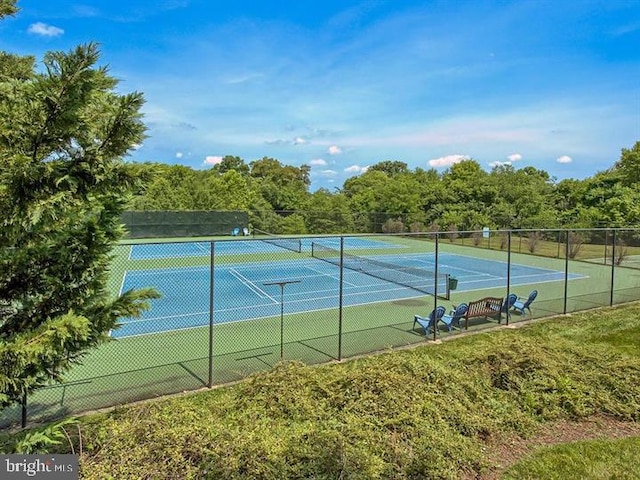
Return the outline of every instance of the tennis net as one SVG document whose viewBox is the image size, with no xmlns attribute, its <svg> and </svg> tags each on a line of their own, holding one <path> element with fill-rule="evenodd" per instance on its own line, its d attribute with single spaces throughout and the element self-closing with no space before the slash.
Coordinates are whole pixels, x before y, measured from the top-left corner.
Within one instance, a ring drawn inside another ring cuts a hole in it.
<svg viewBox="0 0 640 480">
<path fill-rule="evenodd" d="M 275 245 L 281 248 L 300 253 L 302 252 L 302 245 L 300 239 L 283 237 L 257 229 L 253 229 L 254 237 L 258 236 L 257 238 L 262 241 L 270 244 Z"/>
<path fill-rule="evenodd" d="M 435 272 L 429 270 L 408 266 L 395 264 L 374 259 L 344 253 L 342 264 L 344 268 L 356 271 L 380 279 L 419 291 L 431 295 L 435 295 Z M 341 252 L 316 242 L 312 242 L 312 257 L 340 266 Z M 450 295 L 449 274 L 437 274 L 437 288 L 438 296 L 448 299 Z"/>
</svg>

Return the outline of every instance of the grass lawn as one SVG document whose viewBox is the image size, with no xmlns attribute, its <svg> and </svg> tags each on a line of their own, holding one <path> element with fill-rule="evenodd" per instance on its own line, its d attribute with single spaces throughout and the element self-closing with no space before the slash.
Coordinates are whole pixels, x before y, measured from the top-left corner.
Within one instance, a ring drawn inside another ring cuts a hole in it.
<svg viewBox="0 0 640 480">
<path fill-rule="evenodd" d="M 606 418 L 634 434 L 640 414 L 640 304 L 602 309 L 471 335 L 450 337 L 450 341 L 318 366 L 309 366 L 287 361 L 232 386 L 129 406 L 81 418 L 78 428 L 68 428 L 76 452 L 80 451 L 82 479 L 172 478 L 255 479 L 313 478 L 320 479 L 501 478 L 638 478 L 638 438 L 594 440 L 533 450 L 533 454 L 514 457 L 515 446 L 535 442 L 541 432 L 560 438 L 565 425 L 578 425 L 593 418 Z M 19 436 L 3 439 L 6 451 Z M 69 445 L 65 440 L 58 448 L 68 453 Z"/>
<path fill-rule="evenodd" d="M 542 448 L 507 470 L 502 477 L 506 480 L 532 480 L 545 479 L 552 480 L 581 479 L 604 480 L 610 479 L 631 480 L 640 478 L 640 436 L 615 440 L 597 440 L 573 442 L 568 444 Z"/>
</svg>

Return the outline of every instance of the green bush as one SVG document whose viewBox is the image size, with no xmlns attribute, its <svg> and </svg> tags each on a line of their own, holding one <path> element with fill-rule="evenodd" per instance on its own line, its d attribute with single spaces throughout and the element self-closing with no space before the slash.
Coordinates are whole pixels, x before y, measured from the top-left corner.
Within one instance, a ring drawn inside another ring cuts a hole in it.
<svg viewBox="0 0 640 480">
<path fill-rule="evenodd" d="M 298 478 L 335 479 L 458 478 L 463 475 L 479 475 L 491 468 L 485 452 L 492 440 L 512 435 L 530 436 L 542 422 L 558 419 L 578 419 L 597 413 L 637 421 L 640 417 L 640 350 L 628 337 L 640 331 L 639 306 L 608 312 L 607 336 L 601 334 L 601 314 L 581 314 L 569 319 L 549 321 L 514 330 L 503 330 L 462 338 L 438 345 L 395 352 L 338 364 L 311 367 L 296 363 L 282 363 L 269 372 L 261 373 L 236 385 L 197 394 L 118 409 L 109 414 L 84 418 L 81 422 L 84 446 L 81 461 L 83 478 L 252 478 L 271 479 Z"/>
</svg>

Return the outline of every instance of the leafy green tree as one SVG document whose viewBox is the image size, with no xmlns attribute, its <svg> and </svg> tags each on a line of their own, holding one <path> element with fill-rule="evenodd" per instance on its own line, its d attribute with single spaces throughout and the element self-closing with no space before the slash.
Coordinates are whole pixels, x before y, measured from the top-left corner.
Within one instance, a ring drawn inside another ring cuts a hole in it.
<svg viewBox="0 0 640 480">
<path fill-rule="evenodd" d="M 305 226 L 304 217 L 298 213 L 293 213 L 295 214 L 280 216 L 278 218 L 278 224 L 272 233 L 287 234 L 304 234 L 308 233 Z"/>
<path fill-rule="evenodd" d="M 383 161 L 373 165 L 368 168 L 368 171 L 378 171 L 386 173 L 389 177 L 393 177 L 397 175 L 409 173 L 408 165 L 404 162 L 387 160 L 388 161 Z"/>
<path fill-rule="evenodd" d="M 0 19 L 4 18 L 4 17 L 13 15 L 19 10 L 16 6 L 16 0 L 0 0 Z"/>
<path fill-rule="evenodd" d="M 246 176 L 250 174 L 250 168 L 243 159 L 237 156 L 226 155 L 219 164 L 216 165 L 211 169 L 219 174 L 223 174 L 229 171 L 235 171 L 241 175 Z"/>
<path fill-rule="evenodd" d="M 620 171 L 622 178 L 622 183 L 625 185 L 632 185 L 640 182 L 640 141 L 637 141 L 631 149 L 622 148 L 621 157 L 615 165 L 615 168 Z"/>
<path fill-rule="evenodd" d="M 233 210 L 248 211 L 255 202 L 257 193 L 250 185 L 250 178 L 242 176 L 237 170 L 232 169 L 227 171 L 219 177 L 210 177 L 206 185 L 202 190 L 207 194 L 209 201 L 198 205 L 198 209 L 211 210 Z"/>
<path fill-rule="evenodd" d="M 438 215 L 438 223 L 449 229 L 454 226 L 461 230 L 469 230 L 479 223 L 483 224 L 490 206 L 495 205 L 498 194 L 498 190 L 490 181 L 488 173 L 482 169 L 479 163 L 474 160 L 466 160 L 452 166 L 443 174 L 440 192 L 441 210 Z"/>
<path fill-rule="evenodd" d="M 193 210 L 198 209 L 198 196 L 202 187 L 197 173 L 189 167 L 178 165 L 162 165 L 157 164 L 146 167 L 140 173 L 152 176 L 146 184 L 144 194 L 135 198 L 132 204 L 133 210 Z"/>
<path fill-rule="evenodd" d="M 556 217 L 560 226 L 578 226 L 573 224 L 574 220 L 579 216 L 578 212 L 583 206 L 583 200 L 589 185 L 586 181 L 573 179 L 566 179 L 559 182 L 556 186 L 551 200 L 554 202 L 556 210 Z"/>
<path fill-rule="evenodd" d="M 92 348 L 108 339 L 107 333 L 116 326 L 119 318 L 139 315 L 157 295 L 152 289 L 128 291 L 118 295 L 108 290 L 108 270 L 112 248 L 123 232 L 119 219 L 139 181 L 122 158 L 132 146 L 143 139 L 144 129 L 139 111 L 144 99 L 140 93 L 116 94 L 116 80 L 109 76 L 105 68 L 95 66 L 100 55 L 95 44 L 87 44 L 67 53 L 50 52 L 45 55 L 41 72 L 20 70 L 12 77 L 8 63 L 23 65 L 33 62 L 4 54 L 0 59 L 0 155 L 0 216 L 0 407 L 19 401 L 32 391 L 53 380 L 58 380 Z M 7 1 L 0 4 L 0 12 L 7 12 Z"/>
<path fill-rule="evenodd" d="M 259 192 L 275 211 L 291 211 L 296 210 L 305 203 L 308 195 L 308 188 L 310 184 L 310 168 L 307 164 L 299 167 L 283 165 L 280 161 L 266 157 L 250 163 L 251 176 L 256 179 Z"/>
<path fill-rule="evenodd" d="M 562 219 L 564 226 L 580 228 L 603 227 L 621 227 L 629 225 L 636 225 L 640 219 L 637 206 L 640 205 L 640 189 L 637 184 L 626 184 L 623 180 L 622 172 L 615 168 L 608 171 L 600 172 L 593 176 L 582 181 L 572 180 L 566 180 L 559 183 L 556 190 L 555 195 L 558 208 L 558 217 Z"/>
<path fill-rule="evenodd" d="M 304 212 L 305 222 L 308 231 L 315 234 L 320 234 L 343 233 L 353 232 L 355 227 L 352 214 L 349 208 L 348 200 L 343 194 L 339 193 L 333 194 L 325 189 L 320 189 L 310 195 Z"/>
<path fill-rule="evenodd" d="M 350 207 L 354 214 L 357 230 L 360 232 L 372 232 L 379 231 L 386 218 L 381 221 L 378 214 L 385 211 L 385 206 L 383 200 L 383 191 L 386 185 L 390 180 L 388 175 L 384 172 L 379 170 L 368 171 L 357 177 L 352 177 L 346 180 L 342 191 L 349 201 Z"/>
<path fill-rule="evenodd" d="M 599 221 L 600 226 L 613 227 L 623 227 L 631 225 L 638 225 L 640 222 L 640 187 L 636 186 L 626 186 L 620 183 L 614 186 L 610 195 L 604 202 L 600 210 Z"/>
<path fill-rule="evenodd" d="M 552 227 L 557 224 L 555 207 L 552 202 L 554 187 L 548 173 L 531 167 L 516 169 L 509 165 L 494 168 L 489 176 L 490 182 L 495 190 L 496 194 L 493 200 L 486 203 L 500 228 L 535 228 Z"/>
</svg>

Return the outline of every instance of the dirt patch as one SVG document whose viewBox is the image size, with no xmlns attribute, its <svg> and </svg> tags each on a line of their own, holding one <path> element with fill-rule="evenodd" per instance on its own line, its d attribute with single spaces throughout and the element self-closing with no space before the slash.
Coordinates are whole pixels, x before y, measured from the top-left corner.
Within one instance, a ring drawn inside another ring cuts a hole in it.
<svg viewBox="0 0 640 480">
<path fill-rule="evenodd" d="M 483 476 L 468 476 L 463 480 L 497 480 L 506 469 L 537 448 L 543 446 L 547 446 L 584 440 L 599 439 L 609 439 L 624 438 L 634 436 L 640 436 L 640 423 L 620 420 L 606 416 L 601 415 L 578 421 L 561 420 L 544 426 L 532 437 L 526 439 L 516 436 L 509 438 L 504 437 L 487 441 L 488 459 L 493 468 Z"/>
</svg>

